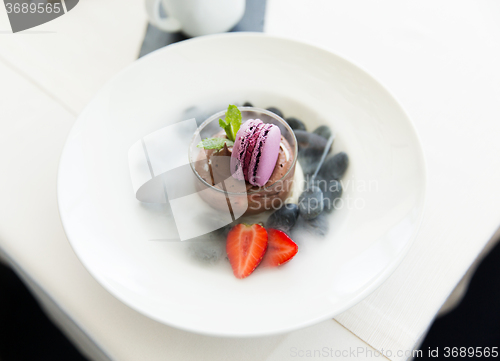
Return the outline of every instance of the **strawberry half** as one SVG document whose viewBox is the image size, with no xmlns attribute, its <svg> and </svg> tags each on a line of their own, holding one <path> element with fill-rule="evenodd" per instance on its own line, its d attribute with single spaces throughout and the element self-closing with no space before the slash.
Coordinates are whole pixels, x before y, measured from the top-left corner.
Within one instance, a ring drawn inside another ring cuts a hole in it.
<svg viewBox="0 0 500 361">
<path fill-rule="evenodd" d="M 228 233 L 226 247 L 227 254 L 235 276 L 241 279 L 250 275 L 260 263 L 266 251 L 268 243 L 268 235 L 265 229 L 261 226 L 257 224 L 252 225 L 242 224 L 238 224 Z"/>
<path fill-rule="evenodd" d="M 262 265 L 269 267 L 274 267 L 278 266 L 287 262 L 291 259 L 297 254 L 298 250 L 297 244 L 290 239 L 287 234 L 279 230 L 270 228 L 267 230 L 268 234 L 268 248 L 263 260 Z"/>
</svg>

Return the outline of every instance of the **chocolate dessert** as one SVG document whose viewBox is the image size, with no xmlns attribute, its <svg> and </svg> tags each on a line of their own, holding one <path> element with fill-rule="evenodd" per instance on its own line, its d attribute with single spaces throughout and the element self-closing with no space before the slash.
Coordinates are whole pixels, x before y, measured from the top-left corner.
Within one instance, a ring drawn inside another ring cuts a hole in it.
<svg viewBox="0 0 500 361">
<path fill-rule="evenodd" d="M 264 186 L 260 187 L 251 185 L 249 182 L 245 182 L 247 191 L 248 207 L 246 214 L 256 214 L 266 210 L 272 209 L 272 201 L 278 198 L 283 201 L 288 197 L 293 185 L 293 169 L 285 179 L 284 177 L 291 168 L 295 166 L 294 161 L 294 151 L 286 139 L 282 135 L 281 138 L 279 152 L 275 167 L 269 179 Z M 230 182 L 221 182 L 232 177 L 229 165 L 233 147 L 229 147 L 225 146 L 222 150 L 204 150 L 198 154 L 198 158 L 195 165 L 195 169 L 201 178 L 210 185 L 227 192 L 231 192 L 234 187 L 234 183 Z M 225 138 L 225 134 L 217 134 L 216 136 Z M 200 194 L 203 198 L 207 194 Z M 220 208 L 213 204 L 214 208 Z M 209 199 L 204 200 L 210 203 Z M 223 185 L 227 189 L 222 189 Z"/>
</svg>

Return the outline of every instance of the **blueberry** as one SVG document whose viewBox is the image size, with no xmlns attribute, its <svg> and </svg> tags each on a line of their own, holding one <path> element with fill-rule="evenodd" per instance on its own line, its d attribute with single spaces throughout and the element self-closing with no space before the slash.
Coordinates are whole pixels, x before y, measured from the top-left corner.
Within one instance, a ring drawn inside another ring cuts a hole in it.
<svg viewBox="0 0 500 361">
<path fill-rule="evenodd" d="M 299 130 L 306 131 L 306 128 L 303 122 L 298 119 L 293 117 L 288 117 L 290 118 L 286 118 L 286 121 L 289 125 L 294 131 Z"/>
<path fill-rule="evenodd" d="M 283 118 L 283 113 L 278 109 L 274 107 L 270 107 L 268 108 L 267 109 L 267 110 L 274 113 L 280 117 Z"/>
<path fill-rule="evenodd" d="M 335 203 L 337 199 L 341 197 L 343 191 L 342 186 L 340 182 L 336 180 L 327 180 L 318 178 L 314 180 L 314 185 L 318 186 L 322 190 L 323 196 L 324 210 L 327 212 L 331 212 L 335 207 Z"/>
<path fill-rule="evenodd" d="M 315 172 L 327 143 L 326 139 L 316 134 L 301 130 L 297 130 L 295 133 L 297 139 L 299 152 L 298 153 L 298 160 L 300 164 L 305 175 L 310 175 Z"/>
<path fill-rule="evenodd" d="M 342 178 L 346 171 L 349 163 L 349 160 L 347 154 L 342 152 L 336 154 L 332 157 L 328 158 L 322 166 L 318 174 L 322 178 L 328 180 L 334 179 L 338 180 Z"/>
<path fill-rule="evenodd" d="M 308 220 L 304 220 L 302 224 L 303 228 L 308 232 L 314 235 L 325 236 L 327 233 L 329 229 L 329 221 L 327 215 L 323 213 L 324 214 L 321 214 L 317 217 L 313 219 Z"/>
<path fill-rule="evenodd" d="M 253 107 L 252 103 L 248 102 L 246 102 L 242 105 L 245 107 Z"/>
<path fill-rule="evenodd" d="M 332 133 L 331 129 L 327 126 L 325 125 L 321 125 L 323 126 L 320 126 L 313 131 L 313 133 L 318 135 L 328 140 L 332 134 Z"/>
<path fill-rule="evenodd" d="M 194 242 L 190 242 L 188 250 L 192 257 L 197 260 L 203 263 L 211 264 L 215 264 L 220 261 L 223 257 L 225 253 L 225 242 L 221 242 L 220 240 L 206 239 L 206 240 Z"/>
<path fill-rule="evenodd" d="M 314 148 L 323 150 L 327 144 L 327 140 L 321 136 L 317 135 L 318 134 L 308 132 L 303 130 L 297 130 L 294 132 L 297 139 L 299 151 L 303 149 L 310 148 Z"/>
<path fill-rule="evenodd" d="M 302 193 L 299 197 L 299 207 L 300 215 L 306 220 L 314 219 L 323 211 L 324 207 L 323 194 L 320 188 L 314 185 L 312 185 Z"/>
<path fill-rule="evenodd" d="M 215 231 L 213 231 L 225 240 L 226 239 L 229 232 L 229 231 L 235 226 L 231 223 Z"/>
<path fill-rule="evenodd" d="M 194 259 L 200 262 L 208 264 L 214 264 L 224 257 L 225 253 L 225 247 L 227 235 L 232 228 L 234 224 L 229 224 L 209 233 L 193 238 L 188 241 L 186 241 L 188 245 L 188 251 Z"/>
<path fill-rule="evenodd" d="M 324 149 L 318 148 L 307 148 L 299 151 L 298 156 L 298 160 L 305 175 L 312 175 L 315 171 L 319 164 L 320 159 Z"/>
<path fill-rule="evenodd" d="M 272 228 L 280 230 L 287 233 L 295 226 L 297 219 L 299 215 L 299 207 L 295 204 L 287 203 L 270 215 L 266 223 L 266 228 Z"/>
</svg>

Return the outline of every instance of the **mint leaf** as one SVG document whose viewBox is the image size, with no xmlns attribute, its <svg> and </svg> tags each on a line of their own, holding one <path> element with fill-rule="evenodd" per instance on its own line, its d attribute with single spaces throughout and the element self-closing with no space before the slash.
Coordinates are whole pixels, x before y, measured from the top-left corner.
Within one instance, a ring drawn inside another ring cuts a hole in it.
<svg viewBox="0 0 500 361">
<path fill-rule="evenodd" d="M 203 140 L 197 145 L 197 147 L 207 149 L 222 149 L 226 143 L 228 147 L 229 147 L 234 145 L 233 141 L 223 138 L 207 138 Z"/>
<path fill-rule="evenodd" d="M 219 119 L 219 126 L 224 129 L 225 129 L 226 125 L 225 121 L 223 119 Z"/>
<path fill-rule="evenodd" d="M 226 133 L 228 139 L 234 141 L 237 133 L 241 125 L 241 120 L 242 118 L 240 110 L 234 105 L 229 105 L 226 114 L 225 120 L 219 118 L 219 124 L 221 128 L 223 128 Z"/>
</svg>

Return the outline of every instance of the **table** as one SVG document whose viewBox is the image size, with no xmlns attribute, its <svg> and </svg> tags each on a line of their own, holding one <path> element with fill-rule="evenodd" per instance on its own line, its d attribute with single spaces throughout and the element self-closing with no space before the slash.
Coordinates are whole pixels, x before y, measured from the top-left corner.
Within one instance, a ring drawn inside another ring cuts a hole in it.
<svg viewBox="0 0 500 361">
<path fill-rule="evenodd" d="M 408 351 L 416 346 L 445 300 L 473 262 L 500 223 L 500 211 L 494 207 L 500 200 L 500 193 L 495 186 L 500 180 L 500 160 L 486 156 L 500 152 L 500 144 L 496 141 L 500 128 L 493 120 L 499 116 L 500 53 L 497 46 L 500 34 L 494 15 L 500 8 L 495 1 L 468 3 L 422 1 L 411 4 L 394 1 L 373 2 L 365 1 L 346 2 L 322 0 L 268 0 L 265 32 L 308 41 L 344 55 L 376 76 L 399 98 L 415 122 L 423 143 L 429 170 L 429 197 L 422 229 L 408 256 L 392 276 L 366 300 L 332 320 L 288 334 L 256 339 L 224 339 L 186 333 L 157 323 L 128 308 L 104 290 L 85 270 L 74 254 L 63 232 L 57 209 L 56 182 L 58 160 L 66 137 L 77 116 L 103 84 L 137 57 L 146 27 L 146 20 L 141 1 L 123 0 L 87 0 L 63 17 L 21 34 L 10 35 L 6 14 L 0 11 L 0 170 L 0 254 L 16 271 L 27 284 L 51 317 L 86 355 L 95 360 L 175 359 L 180 360 L 202 359 L 275 360 L 294 359 L 325 347 L 337 351 L 359 350 L 359 354 L 351 352 L 341 359 L 374 359 L 378 350 Z M 407 359 L 404 353 L 387 357 L 392 360 Z M 481 187 L 473 187 L 478 178 Z"/>
<path fill-rule="evenodd" d="M 418 237 L 407 257 L 394 274 L 376 291 L 362 302 L 335 319 L 372 346 L 396 350 L 417 344 L 442 304 L 499 226 L 500 211 L 496 205 L 500 199 L 498 187 L 500 163 L 492 154 L 499 154 L 500 123 L 496 120 L 500 113 L 500 88 L 498 84 L 500 73 L 496 65 L 500 60 L 499 42 L 500 30 L 496 17 L 500 4 L 494 1 L 466 2 L 440 1 L 399 2 L 385 0 L 380 2 L 356 1 L 345 4 L 339 1 L 294 1 L 292 6 L 285 0 L 270 1 L 267 11 L 268 18 L 287 19 L 277 22 L 267 22 L 266 32 L 307 41 L 333 50 L 362 66 L 389 88 L 410 114 L 420 135 L 428 165 L 428 197 L 423 223 Z"/>
</svg>

